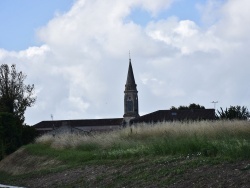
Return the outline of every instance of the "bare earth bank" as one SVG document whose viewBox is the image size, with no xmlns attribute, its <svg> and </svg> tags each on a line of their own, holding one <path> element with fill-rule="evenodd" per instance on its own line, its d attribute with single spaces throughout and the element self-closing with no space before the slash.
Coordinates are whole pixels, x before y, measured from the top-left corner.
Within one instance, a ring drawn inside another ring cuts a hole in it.
<svg viewBox="0 0 250 188">
<path fill-rule="evenodd" d="M 250 160 L 231 162 L 225 162 L 214 164 L 208 164 L 202 163 L 197 165 L 197 159 L 189 159 L 181 158 L 174 160 L 155 159 L 155 157 L 152 159 L 144 158 L 129 160 L 116 160 L 107 162 L 95 163 L 88 163 L 68 169 L 62 168 L 61 170 L 51 171 L 47 169 L 54 169 L 57 167 L 63 167 L 63 163 L 56 160 L 48 159 L 44 157 L 30 156 L 25 150 L 21 149 L 0 162 L 0 171 L 11 173 L 13 178 L 1 183 L 32 188 L 59 187 L 169 187 L 173 188 L 186 187 L 229 187 L 246 188 L 250 187 Z M 38 172 L 45 169 L 48 170 L 44 173 L 40 173 Z M 23 175 L 24 172 L 30 175 Z"/>
</svg>

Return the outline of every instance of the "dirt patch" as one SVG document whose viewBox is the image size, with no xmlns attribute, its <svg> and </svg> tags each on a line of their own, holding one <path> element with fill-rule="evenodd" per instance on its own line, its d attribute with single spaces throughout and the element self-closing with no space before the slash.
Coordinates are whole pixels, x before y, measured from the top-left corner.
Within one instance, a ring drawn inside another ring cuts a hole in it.
<svg viewBox="0 0 250 188">
<path fill-rule="evenodd" d="M 41 188 L 54 187 L 149 187 L 147 188 L 156 187 L 184 188 L 189 187 L 229 187 L 246 188 L 250 187 L 250 172 L 249 167 L 250 161 L 244 161 L 232 163 L 227 163 L 215 165 L 205 165 L 195 168 L 187 170 L 180 174 L 167 173 L 159 174 L 168 168 L 174 168 L 185 163 L 182 161 L 176 161 L 164 164 L 158 164 L 154 166 L 149 166 L 145 163 L 121 165 L 116 166 L 112 165 L 86 165 L 76 169 L 65 170 L 62 172 L 33 177 L 25 180 L 19 181 L 20 185 L 32 188 L 33 187 Z M 143 176 L 146 172 L 147 176 Z M 170 183 L 163 183 L 165 182 L 172 182 Z"/>
<path fill-rule="evenodd" d="M 93 166 L 86 166 L 86 167 L 68 170 L 66 170 L 62 172 L 55 173 L 47 175 L 43 175 L 38 177 L 33 177 L 30 179 L 24 181 L 20 181 L 21 184 L 31 188 L 34 187 L 40 188 L 55 187 L 62 187 L 66 185 L 70 185 L 80 179 L 84 179 L 84 181 L 91 182 L 95 181 L 99 174 L 105 173 L 106 169 L 107 170 L 105 166 L 91 167 Z"/>
<path fill-rule="evenodd" d="M 62 162 L 52 159 L 47 158 L 49 157 L 35 156 L 31 155 L 24 149 L 26 148 L 20 148 L 20 149 L 10 155 L 1 161 L 0 162 L 0 171 L 3 171 L 13 175 L 17 175 L 22 174 L 25 172 L 26 173 L 37 171 L 51 167 L 54 165 L 58 166 Z"/>
<path fill-rule="evenodd" d="M 0 162 L 0 170 L 10 173 L 14 176 L 6 183 L 8 184 L 21 186 L 31 188 L 76 187 L 144 187 L 146 188 L 161 187 L 180 188 L 185 187 L 225 187 L 250 188 L 250 160 L 239 161 L 231 163 L 227 162 L 216 164 L 202 162 L 202 159 L 196 158 L 189 160 L 182 158 L 171 159 L 158 157 L 135 159 L 103 161 L 98 161 L 98 163 L 85 164 L 69 169 L 62 168 L 61 170 L 54 171 L 50 171 L 54 166 L 57 167 L 63 166 L 61 162 L 44 157 L 34 156 L 30 155 L 26 150 L 22 148 Z M 46 169 L 49 173 L 35 173 L 42 169 Z M 31 172 L 31 175 L 19 176 L 15 176 L 15 175 Z"/>
<path fill-rule="evenodd" d="M 250 161 L 242 161 L 240 162 L 233 163 L 229 163 L 214 165 L 208 165 L 202 166 L 192 170 L 189 170 L 182 175 L 181 176 L 178 181 L 171 185 L 170 188 L 193 187 L 226 187 L 245 188 L 249 188 L 250 186 Z"/>
</svg>

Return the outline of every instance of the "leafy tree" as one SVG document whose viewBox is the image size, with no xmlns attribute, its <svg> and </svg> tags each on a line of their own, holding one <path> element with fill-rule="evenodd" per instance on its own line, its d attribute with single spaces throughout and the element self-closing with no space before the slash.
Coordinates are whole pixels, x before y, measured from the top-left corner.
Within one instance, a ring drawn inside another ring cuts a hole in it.
<svg viewBox="0 0 250 188">
<path fill-rule="evenodd" d="M 22 144 L 24 144 L 25 145 L 30 143 L 34 141 L 35 137 L 39 135 L 38 134 L 34 127 L 28 126 L 29 125 L 24 125 L 22 128 Z"/>
<path fill-rule="evenodd" d="M 25 85 L 24 80 L 26 79 L 26 75 L 21 72 L 16 71 L 16 65 L 9 66 L 6 64 L 2 64 L 0 67 L 0 160 L 6 155 L 10 154 L 20 147 L 22 144 L 26 144 L 32 141 L 36 135 L 34 129 L 30 127 L 23 125 L 25 120 L 24 115 L 26 108 L 32 106 L 36 99 L 33 95 L 34 89 L 34 85 Z"/>
<path fill-rule="evenodd" d="M 180 106 L 177 108 L 173 106 L 169 109 L 171 110 L 179 110 L 194 109 L 205 109 L 205 107 L 198 104 L 193 103 L 188 106 Z"/>
<path fill-rule="evenodd" d="M 22 127 L 18 122 L 17 124 L 17 120 L 12 113 L 1 112 L 0 115 L 0 158 L 1 159 L 6 155 L 7 155 L 13 152 L 21 146 L 22 144 L 21 136 L 22 132 Z"/>
<path fill-rule="evenodd" d="M 2 64 L 0 67 L 0 111 L 3 112 L 7 112 L 13 114 L 19 120 L 22 125 L 24 121 L 24 115 L 26 108 L 32 106 L 37 98 L 33 97 L 34 85 L 25 85 L 24 82 L 25 78 L 26 80 L 26 75 L 21 72 L 17 72 L 16 70 L 16 66 L 12 64 L 10 68 L 7 64 Z"/>
<path fill-rule="evenodd" d="M 183 105 L 180 106 L 176 109 L 180 110 L 184 110 L 189 109 L 189 106 L 181 106 Z"/>
<path fill-rule="evenodd" d="M 170 110 L 177 110 L 179 109 L 174 106 L 171 106 Z"/>
<path fill-rule="evenodd" d="M 193 103 L 189 105 L 189 109 L 205 109 L 205 107 L 198 104 Z"/>
<path fill-rule="evenodd" d="M 4 142 L 4 129 L 1 123 L 0 124 L 0 161 L 2 159 L 5 153 Z"/>
<path fill-rule="evenodd" d="M 248 118 L 249 116 L 250 115 L 248 110 L 247 107 L 243 106 L 242 107 L 240 106 L 230 106 L 230 107 L 225 109 L 224 111 L 221 106 L 220 110 L 217 110 L 217 114 L 216 115 L 218 119 L 228 119 L 230 120 L 235 119 L 244 120 Z"/>
</svg>

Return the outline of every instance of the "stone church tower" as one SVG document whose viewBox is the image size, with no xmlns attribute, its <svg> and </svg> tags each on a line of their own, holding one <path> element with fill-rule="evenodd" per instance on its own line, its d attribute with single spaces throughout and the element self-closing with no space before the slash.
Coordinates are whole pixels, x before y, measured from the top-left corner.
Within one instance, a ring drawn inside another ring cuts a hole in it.
<svg viewBox="0 0 250 188">
<path fill-rule="evenodd" d="M 137 90 L 137 86 L 135 82 L 132 66 L 130 57 L 129 60 L 129 65 L 127 79 L 125 87 L 124 96 L 124 116 L 123 114 L 124 120 L 124 125 L 130 125 L 130 120 L 135 118 L 139 117 L 138 98 L 138 94 L 137 96 L 138 91 Z"/>
</svg>

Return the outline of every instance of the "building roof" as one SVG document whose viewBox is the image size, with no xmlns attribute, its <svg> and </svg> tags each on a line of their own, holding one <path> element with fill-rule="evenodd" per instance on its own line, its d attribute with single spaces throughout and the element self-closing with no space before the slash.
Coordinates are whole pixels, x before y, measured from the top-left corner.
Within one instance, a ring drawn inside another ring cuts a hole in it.
<svg viewBox="0 0 250 188">
<path fill-rule="evenodd" d="M 129 66 L 128 70 L 127 79 L 125 87 L 125 90 L 137 90 L 136 87 L 136 85 L 134 77 L 133 70 L 131 62 L 131 59 L 129 59 Z"/>
<path fill-rule="evenodd" d="M 93 119 L 75 120 L 62 120 L 46 121 L 42 121 L 34 125 L 33 127 L 37 129 L 38 128 L 53 128 L 51 127 L 57 128 L 61 126 L 65 125 L 73 127 L 77 127 L 94 126 L 114 126 L 121 125 L 123 120 L 123 118 L 115 118 L 111 119 Z"/>
<path fill-rule="evenodd" d="M 189 109 L 187 110 L 159 110 L 142 116 L 131 120 L 131 123 L 153 122 L 172 121 L 179 120 L 177 121 L 188 120 L 214 120 L 215 118 L 215 110 L 213 109 Z"/>
</svg>

